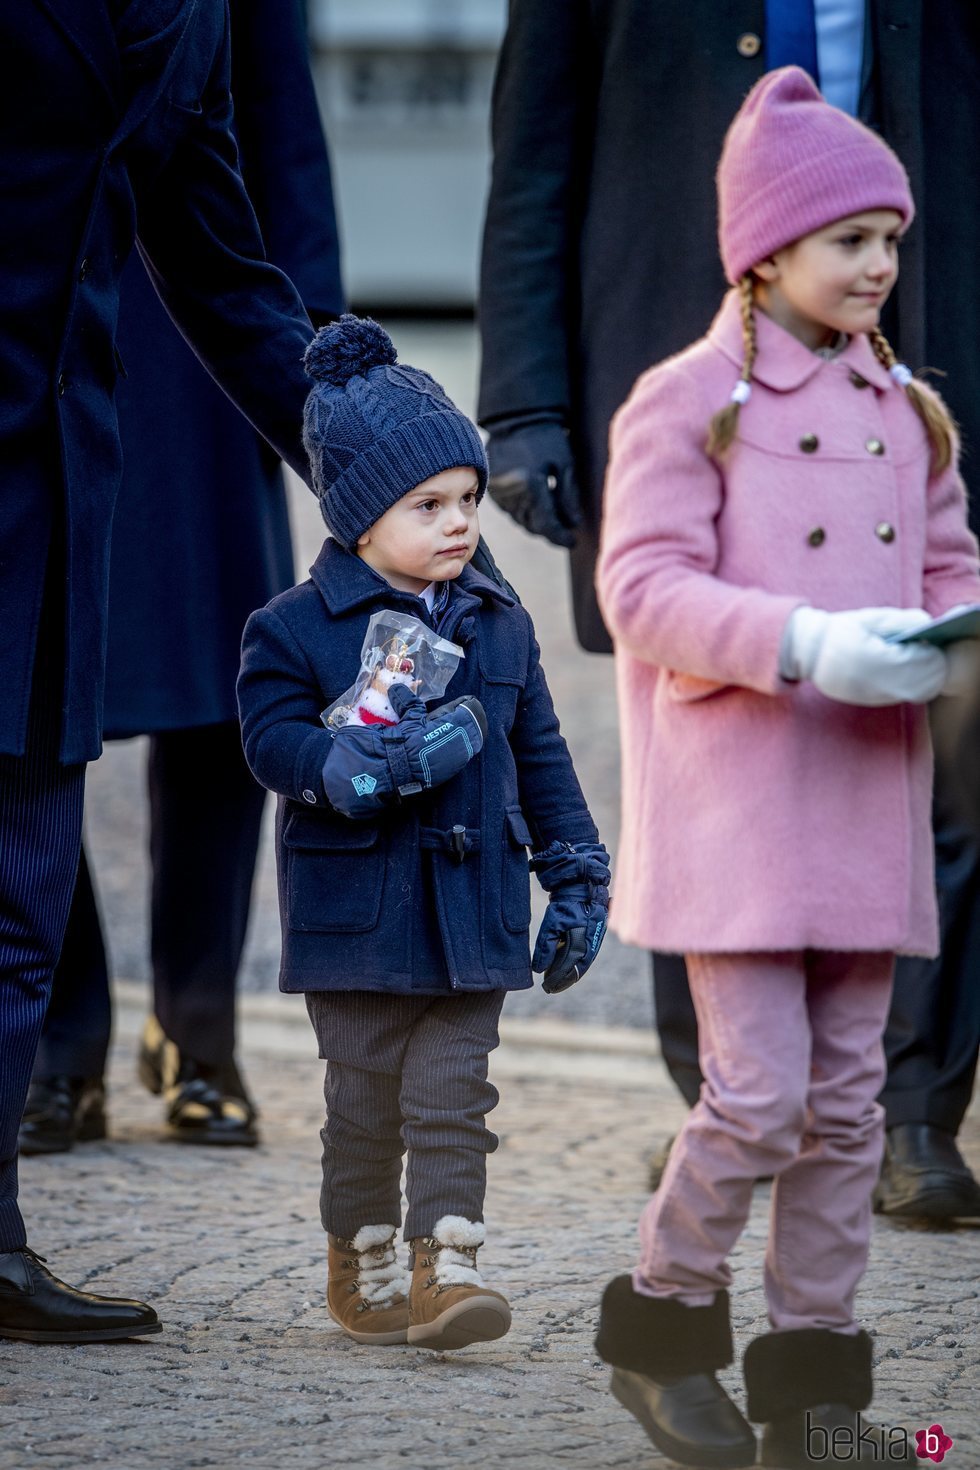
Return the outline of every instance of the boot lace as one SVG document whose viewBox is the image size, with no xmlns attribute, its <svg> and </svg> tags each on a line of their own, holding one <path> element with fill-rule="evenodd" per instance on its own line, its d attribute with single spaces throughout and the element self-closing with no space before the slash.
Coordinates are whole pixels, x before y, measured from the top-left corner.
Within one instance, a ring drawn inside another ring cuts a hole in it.
<svg viewBox="0 0 980 1470">
<path fill-rule="evenodd" d="M 428 1237 L 424 1242 L 426 1250 L 433 1253 L 422 1258 L 422 1267 L 434 1267 L 434 1273 L 426 1279 L 426 1287 L 434 1287 L 437 1296 L 454 1287 L 461 1285 L 485 1285 L 476 1264 L 478 1246 L 446 1245 L 434 1237 Z"/>
<path fill-rule="evenodd" d="M 356 1310 L 360 1312 L 391 1305 L 401 1297 L 407 1297 L 410 1282 L 407 1273 L 397 1260 L 393 1236 L 386 1242 L 355 1254 L 352 1242 L 344 1242 L 352 1254 L 343 1264 L 358 1274 L 349 1289 L 352 1294 L 360 1293 L 361 1299 Z"/>
</svg>

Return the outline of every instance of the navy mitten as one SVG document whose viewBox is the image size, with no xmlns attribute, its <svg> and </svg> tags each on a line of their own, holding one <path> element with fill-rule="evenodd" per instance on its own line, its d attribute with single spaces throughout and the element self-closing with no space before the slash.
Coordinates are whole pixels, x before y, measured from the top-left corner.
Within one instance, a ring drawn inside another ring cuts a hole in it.
<svg viewBox="0 0 980 1470">
<path fill-rule="evenodd" d="M 482 749 L 487 729 L 485 713 L 478 699 L 465 695 L 431 712 L 406 686 L 394 684 L 387 695 L 400 720 L 393 726 L 346 726 L 337 731 L 323 769 L 323 785 L 329 801 L 336 810 L 353 819 L 370 819 L 398 800 L 430 789 L 451 779 Z"/>
<path fill-rule="evenodd" d="M 537 937 L 531 963 L 534 972 L 543 972 L 543 989 L 550 994 L 567 989 L 585 974 L 598 952 L 605 934 L 609 899 L 609 855 L 601 845 L 593 843 L 568 844 L 555 841 L 545 851 L 532 855 L 530 867 L 550 894 L 550 901 Z"/>
</svg>

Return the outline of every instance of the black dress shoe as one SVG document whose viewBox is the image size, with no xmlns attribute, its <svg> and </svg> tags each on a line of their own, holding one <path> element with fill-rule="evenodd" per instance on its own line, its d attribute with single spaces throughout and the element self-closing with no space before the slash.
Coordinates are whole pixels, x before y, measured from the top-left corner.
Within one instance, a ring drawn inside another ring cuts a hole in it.
<svg viewBox="0 0 980 1470">
<path fill-rule="evenodd" d="M 99 1077 L 82 1078 L 58 1075 L 33 1080 L 29 1089 L 19 1133 L 19 1152 L 25 1155 L 48 1154 L 69 1151 L 76 1142 L 103 1139 L 106 1135 L 105 1098 L 103 1079 Z"/>
<path fill-rule="evenodd" d="M 0 1254 L 0 1337 L 42 1343 L 96 1342 L 157 1333 L 163 1330 L 154 1310 L 140 1301 L 99 1296 L 76 1290 L 54 1277 L 42 1263 L 43 1259 L 26 1247 Z"/>
<path fill-rule="evenodd" d="M 750 1426 L 711 1372 L 676 1378 L 655 1380 L 642 1374 L 617 1367 L 612 1371 L 611 1390 L 618 1401 L 637 1418 L 652 1442 L 660 1451 L 681 1465 L 703 1467 L 707 1470 L 733 1470 L 754 1465 L 756 1457 L 756 1439 Z"/>
<path fill-rule="evenodd" d="M 166 1120 L 170 1136 L 179 1142 L 217 1146 L 254 1146 L 260 1141 L 255 1122 L 257 1114 L 234 1062 L 223 1068 L 210 1067 L 182 1054 L 174 1043 L 166 1036 L 155 1017 L 150 1016 L 145 1024 L 139 1053 L 138 1068 L 141 1081 L 155 1095 L 163 1095 L 167 1107 Z"/>
<path fill-rule="evenodd" d="M 906 1430 L 898 1428 L 888 1429 L 872 1424 L 845 1404 L 832 1403 L 816 1405 L 766 1424 L 763 1429 L 760 1464 L 773 1470 L 812 1470 L 817 1463 L 836 1465 L 918 1466 L 922 1464 Z"/>
<path fill-rule="evenodd" d="M 980 1216 L 980 1186 L 959 1152 L 953 1134 L 928 1123 L 898 1124 L 887 1130 L 881 1173 L 874 1191 L 874 1210 L 889 1216 L 937 1221 Z"/>
</svg>

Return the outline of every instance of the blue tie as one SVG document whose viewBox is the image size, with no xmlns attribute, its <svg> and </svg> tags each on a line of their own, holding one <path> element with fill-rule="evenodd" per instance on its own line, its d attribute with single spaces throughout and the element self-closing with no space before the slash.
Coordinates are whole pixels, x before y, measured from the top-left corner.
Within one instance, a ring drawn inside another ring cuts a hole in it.
<svg viewBox="0 0 980 1470">
<path fill-rule="evenodd" d="M 806 70 L 819 87 L 819 77 L 814 0 L 766 0 L 766 66 L 768 70 L 788 65 L 797 65 Z"/>
</svg>

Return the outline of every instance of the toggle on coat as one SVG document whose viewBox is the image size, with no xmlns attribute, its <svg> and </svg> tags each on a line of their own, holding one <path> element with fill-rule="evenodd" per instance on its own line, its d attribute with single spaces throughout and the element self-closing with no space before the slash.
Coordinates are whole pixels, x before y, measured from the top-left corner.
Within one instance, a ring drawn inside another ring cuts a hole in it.
<svg viewBox="0 0 980 1470">
<path fill-rule="evenodd" d="M 614 421 L 597 583 L 601 606 L 615 642 L 623 753 L 623 824 L 612 926 L 626 941 L 665 952 L 697 953 L 820 949 L 935 954 L 938 942 L 930 813 L 932 757 L 925 707 L 857 708 L 827 699 L 808 683 L 789 683 L 779 676 L 780 645 L 789 615 L 803 602 L 830 611 L 876 606 L 923 607 L 933 616 L 980 597 L 976 542 L 967 527 L 964 490 L 956 466 L 931 477 L 929 445 L 919 416 L 861 335 L 828 362 L 757 311 L 758 354 L 735 441 L 720 468 L 703 449 L 711 416 L 728 402 L 743 360 L 738 297 L 730 292 L 707 337 L 643 375 Z"/>
<path fill-rule="evenodd" d="M 283 947 L 279 986 L 286 991 L 352 990 L 418 994 L 528 988 L 532 984 L 528 936 L 531 915 L 528 851 L 558 841 L 597 841 L 597 835 L 554 712 L 528 614 L 506 591 L 467 566 L 453 586 L 450 612 L 438 631 L 465 651 L 442 700 L 473 693 L 483 704 L 489 729 L 484 748 L 455 778 L 423 795 L 410 796 L 379 820 L 353 821 L 332 809 L 323 790 L 322 771 L 333 738 L 320 721 L 320 713 L 356 681 L 368 619 L 389 606 L 425 620 L 424 603 L 386 583 L 362 561 L 328 538 L 305 582 L 276 598 L 246 623 L 238 691 L 246 758 L 258 782 L 279 794 L 276 835 Z"/>
</svg>

